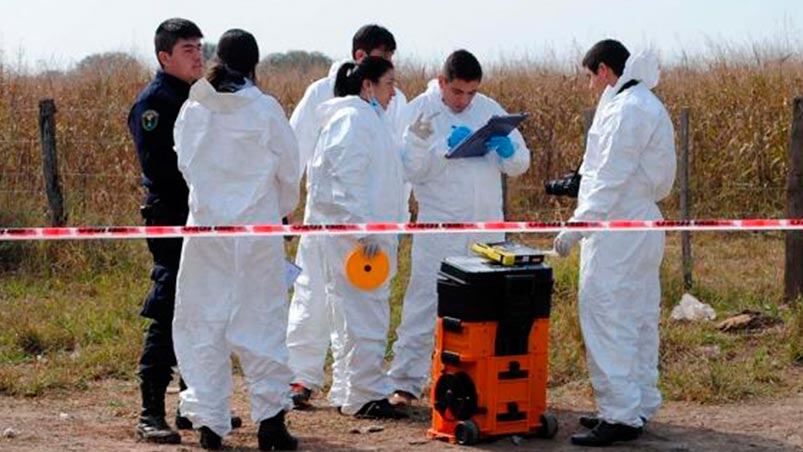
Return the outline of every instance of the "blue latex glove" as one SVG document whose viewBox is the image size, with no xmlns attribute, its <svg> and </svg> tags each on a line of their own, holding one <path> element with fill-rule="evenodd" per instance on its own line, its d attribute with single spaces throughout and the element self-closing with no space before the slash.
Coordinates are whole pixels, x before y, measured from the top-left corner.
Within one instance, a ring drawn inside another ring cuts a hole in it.
<svg viewBox="0 0 803 452">
<path fill-rule="evenodd" d="M 514 154 L 514 147 L 512 142 L 508 136 L 494 136 L 487 140 L 485 144 L 489 149 L 495 151 L 502 159 L 506 159 L 510 157 Z"/>
<path fill-rule="evenodd" d="M 447 144 L 450 149 L 453 148 L 472 133 L 471 129 L 465 126 L 452 126 L 452 131 L 449 137 L 448 136 Z"/>
</svg>

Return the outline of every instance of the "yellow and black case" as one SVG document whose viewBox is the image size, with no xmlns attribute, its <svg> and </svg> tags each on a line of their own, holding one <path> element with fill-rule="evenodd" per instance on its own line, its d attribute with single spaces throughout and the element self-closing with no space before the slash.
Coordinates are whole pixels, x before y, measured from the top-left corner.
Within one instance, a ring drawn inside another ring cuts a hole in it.
<svg viewBox="0 0 803 452">
<path fill-rule="evenodd" d="M 538 264 L 544 261 L 545 252 L 541 251 L 509 241 L 504 242 L 482 243 L 483 242 L 474 243 L 471 249 L 478 255 L 505 266 L 511 266 L 523 264 Z"/>
</svg>

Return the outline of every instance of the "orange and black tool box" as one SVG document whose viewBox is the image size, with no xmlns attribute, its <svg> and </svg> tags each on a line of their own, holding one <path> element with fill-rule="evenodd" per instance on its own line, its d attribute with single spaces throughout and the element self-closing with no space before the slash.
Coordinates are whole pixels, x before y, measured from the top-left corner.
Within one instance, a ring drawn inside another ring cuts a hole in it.
<svg viewBox="0 0 803 452">
<path fill-rule="evenodd" d="M 536 436 L 550 438 L 556 434 L 558 426 L 555 416 L 546 412 L 546 389 L 548 370 L 549 319 L 553 281 L 552 269 L 543 263 L 530 263 L 512 266 L 506 266 L 478 257 L 451 257 L 442 262 L 438 283 L 438 312 L 431 395 L 433 407 L 430 437 L 466 445 L 474 444 L 482 439 L 503 435 Z"/>
</svg>

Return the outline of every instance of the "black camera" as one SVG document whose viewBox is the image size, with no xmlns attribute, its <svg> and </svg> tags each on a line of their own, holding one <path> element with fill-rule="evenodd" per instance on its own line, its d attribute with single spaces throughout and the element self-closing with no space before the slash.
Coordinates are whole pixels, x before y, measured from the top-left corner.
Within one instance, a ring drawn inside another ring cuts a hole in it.
<svg viewBox="0 0 803 452">
<path fill-rule="evenodd" d="M 548 195 L 559 196 L 566 196 L 572 198 L 576 198 L 578 195 L 581 178 L 581 174 L 576 170 L 562 176 L 561 178 L 545 182 L 545 190 Z"/>
</svg>

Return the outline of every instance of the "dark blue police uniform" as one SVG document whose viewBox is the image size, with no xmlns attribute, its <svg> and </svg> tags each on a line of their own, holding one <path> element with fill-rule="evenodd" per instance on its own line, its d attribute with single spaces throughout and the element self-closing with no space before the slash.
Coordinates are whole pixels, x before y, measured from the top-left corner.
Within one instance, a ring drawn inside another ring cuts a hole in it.
<svg viewBox="0 0 803 452">
<path fill-rule="evenodd" d="M 188 97 L 190 85 L 185 82 L 160 70 L 138 96 L 129 114 L 128 125 L 134 141 L 142 172 L 142 182 L 148 193 L 141 211 L 147 225 L 185 225 L 188 214 L 188 188 L 177 166 L 177 158 L 174 148 L 173 128 L 181 107 Z M 148 330 L 139 366 L 139 372 L 143 393 L 143 416 L 164 416 L 164 392 L 172 376 L 172 367 L 177 364 L 172 341 L 172 323 L 177 276 L 182 244 L 181 238 L 147 239 L 148 247 L 153 257 L 152 288 L 144 302 L 141 315 L 153 320 Z"/>
</svg>

